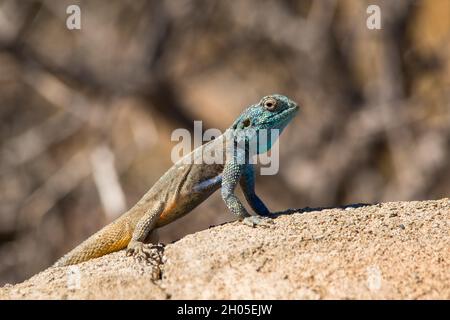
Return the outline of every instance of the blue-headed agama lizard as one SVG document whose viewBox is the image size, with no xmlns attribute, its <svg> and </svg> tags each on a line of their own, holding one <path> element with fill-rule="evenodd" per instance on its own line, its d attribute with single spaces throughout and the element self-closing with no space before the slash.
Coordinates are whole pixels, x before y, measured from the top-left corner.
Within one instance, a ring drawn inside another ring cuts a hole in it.
<svg viewBox="0 0 450 320">
<path fill-rule="evenodd" d="M 171 167 L 133 207 L 114 221 L 90 237 L 55 263 L 55 267 L 73 265 L 126 248 L 127 255 L 133 255 L 139 260 L 146 260 L 153 255 L 149 246 L 145 243 L 154 229 L 161 227 L 187 214 L 220 188 L 222 197 L 227 207 L 238 219 L 251 226 L 260 225 L 266 225 L 272 221 L 270 212 L 255 192 L 255 171 L 252 164 L 248 161 L 238 161 L 247 154 L 246 147 L 240 149 L 245 152 L 234 151 L 230 152 L 227 143 L 231 141 L 231 145 L 236 145 L 239 139 L 251 139 L 256 136 L 248 133 L 274 129 L 280 133 L 294 117 L 299 109 L 297 104 L 285 96 L 274 94 L 263 98 L 260 102 L 250 106 L 240 115 L 230 128 L 217 138 L 195 149 Z M 224 156 L 224 162 L 208 164 L 195 161 L 199 156 L 219 152 Z M 256 215 L 250 215 L 234 192 L 239 183 L 247 200 Z M 256 153 L 261 154 L 271 149 L 273 141 L 269 138 L 263 147 L 258 147 Z"/>
</svg>

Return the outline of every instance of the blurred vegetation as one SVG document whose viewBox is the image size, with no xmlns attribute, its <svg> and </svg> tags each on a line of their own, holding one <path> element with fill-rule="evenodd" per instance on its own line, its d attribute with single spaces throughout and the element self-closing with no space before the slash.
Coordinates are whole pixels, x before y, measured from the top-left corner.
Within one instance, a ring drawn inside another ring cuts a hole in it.
<svg viewBox="0 0 450 320">
<path fill-rule="evenodd" d="M 303 110 L 280 138 L 280 173 L 273 177 L 258 177 L 257 190 L 272 211 L 309 206 L 334 206 L 348 203 L 441 198 L 450 194 L 450 0 L 362 1 L 358 0 L 280 1 L 245 0 L 241 1 L 142 1 L 138 0 L 106 1 L 26 1 L 0 0 L 0 284 L 20 281 L 54 262 L 57 258 L 135 203 L 170 165 L 171 133 L 175 128 L 193 129 L 193 120 L 204 120 L 204 128 L 226 129 L 245 106 L 270 93 L 284 93 L 301 104 Z M 160 239 L 165 242 L 234 218 L 227 211 L 219 195 L 215 195 L 191 214 L 160 231 Z M 77 3 L 81 8 L 82 30 L 66 29 L 66 7 Z M 377 4 L 381 7 L 382 30 L 369 30 L 366 26 L 368 4 Z"/>
</svg>

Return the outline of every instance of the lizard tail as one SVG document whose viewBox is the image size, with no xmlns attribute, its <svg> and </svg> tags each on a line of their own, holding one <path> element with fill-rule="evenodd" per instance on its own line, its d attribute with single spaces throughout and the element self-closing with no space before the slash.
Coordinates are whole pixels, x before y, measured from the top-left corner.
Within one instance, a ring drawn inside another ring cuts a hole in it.
<svg viewBox="0 0 450 320">
<path fill-rule="evenodd" d="M 117 251 L 125 248 L 131 240 L 132 234 L 132 226 L 130 226 L 124 215 L 110 224 L 100 230 L 87 239 L 74 249 L 58 260 L 52 267 L 59 267 L 73 265 Z"/>
</svg>

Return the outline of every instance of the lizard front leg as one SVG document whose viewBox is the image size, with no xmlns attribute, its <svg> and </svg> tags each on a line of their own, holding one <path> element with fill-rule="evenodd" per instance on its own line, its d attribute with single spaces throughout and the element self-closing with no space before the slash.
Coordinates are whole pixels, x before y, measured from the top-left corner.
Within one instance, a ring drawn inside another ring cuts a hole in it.
<svg viewBox="0 0 450 320">
<path fill-rule="evenodd" d="M 164 204 L 162 202 L 158 202 L 140 218 L 133 232 L 132 238 L 128 244 L 126 254 L 129 256 L 133 255 L 137 260 L 142 261 L 142 260 L 147 261 L 151 259 L 156 257 L 153 248 L 149 248 L 144 242 L 149 235 L 153 230 L 164 208 Z"/>
<path fill-rule="evenodd" d="M 244 164 L 242 176 L 240 180 L 240 184 L 247 201 L 251 207 L 255 212 L 257 214 L 261 216 L 268 216 L 272 214 L 261 199 L 256 195 L 255 190 L 255 172 L 253 164 Z"/>
<path fill-rule="evenodd" d="M 238 197 L 234 193 L 236 187 L 240 180 L 244 170 L 245 164 L 239 164 L 234 161 L 230 161 L 225 164 L 222 175 L 222 181 L 221 194 L 224 201 L 230 211 L 246 224 L 252 226 L 258 225 L 267 226 L 269 225 L 268 221 L 262 217 L 256 216 L 250 216 L 250 215 L 242 204 Z"/>
</svg>

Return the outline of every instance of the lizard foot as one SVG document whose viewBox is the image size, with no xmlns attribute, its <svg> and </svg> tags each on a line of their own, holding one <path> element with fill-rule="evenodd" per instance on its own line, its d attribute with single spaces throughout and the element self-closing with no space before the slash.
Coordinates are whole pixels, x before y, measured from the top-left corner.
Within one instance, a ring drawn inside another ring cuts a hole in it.
<svg viewBox="0 0 450 320">
<path fill-rule="evenodd" d="M 267 217 L 255 216 L 252 216 L 244 218 L 242 222 L 247 225 L 252 227 L 259 226 L 266 227 L 270 227 L 274 224 L 273 219 Z"/>
<path fill-rule="evenodd" d="M 144 262 L 152 266 L 153 272 L 153 279 L 160 279 L 161 275 L 160 267 L 162 264 L 164 245 L 162 244 L 152 245 L 154 244 L 144 244 L 143 242 L 135 241 L 131 241 L 128 245 L 126 252 L 126 256 L 132 256 L 139 262 Z"/>
</svg>

